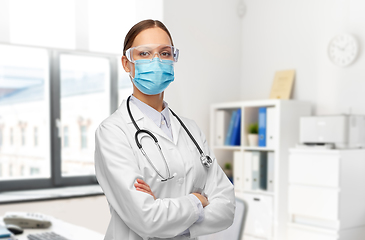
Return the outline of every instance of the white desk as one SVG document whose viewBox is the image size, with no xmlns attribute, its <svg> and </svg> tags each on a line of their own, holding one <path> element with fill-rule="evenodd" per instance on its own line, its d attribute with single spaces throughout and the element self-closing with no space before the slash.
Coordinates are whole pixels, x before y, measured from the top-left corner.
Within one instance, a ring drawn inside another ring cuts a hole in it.
<svg viewBox="0 0 365 240">
<path fill-rule="evenodd" d="M 49 228 L 45 229 L 24 229 L 24 233 L 20 235 L 15 236 L 17 240 L 28 240 L 27 235 L 29 234 L 33 234 L 47 232 L 54 232 L 71 240 L 78 240 L 82 239 L 95 240 L 103 240 L 104 236 L 101 234 L 97 232 L 78 226 L 71 224 L 55 218 L 51 218 L 52 224 L 53 225 Z M 0 224 L 4 226 L 4 224 L 1 217 L 0 220 Z"/>
</svg>

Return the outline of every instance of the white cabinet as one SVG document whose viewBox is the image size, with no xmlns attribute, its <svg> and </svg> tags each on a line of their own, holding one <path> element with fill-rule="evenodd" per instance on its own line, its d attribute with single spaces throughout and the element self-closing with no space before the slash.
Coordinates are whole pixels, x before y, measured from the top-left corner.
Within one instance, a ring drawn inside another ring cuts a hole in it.
<svg viewBox="0 0 365 240">
<path fill-rule="evenodd" d="M 289 212 L 294 213 L 305 216 L 311 216 L 317 218 L 332 220 L 337 221 L 339 214 L 338 210 L 339 198 L 339 191 L 336 189 L 316 187 L 311 186 L 291 185 L 289 188 L 289 200 L 290 198 L 289 207 Z"/>
<path fill-rule="evenodd" d="M 211 106 L 210 123 L 210 139 L 211 147 L 222 168 L 226 162 L 234 163 L 234 174 L 236 196 L 245 200 L 248 206 L 248 211 L 243 239 L 246 240 L 287 240 L 288 204 L 288 149 L 294 147 L 298 141 L 299 137 L 299 118 L 302 116 L 311 116 L 310 104 L 305 102 L 290 100 L 263 100 L 261 101 L 247 101 L 215 104 Z M 248 145 L 248 125 L 258 122 L 260 108 L 266 108 L 268 121 L 266 127 L 267 147 L 253 147 Z M 240 109 L 241 115 L 240 135 L 241 137 L 240 146 L 225 146 L 221 136 L 227 136 L 227 119 L 231 118 L 233 112 Z M 257 156 L 257 151 L 260 155 L 267 154 L 267 165 L 272 171 L 267 174 L 267 187 L 254 183 L 257 178 L 257 165 L 252 164 L 257 162 L 248 160 L 253 156 Z"/>
<path fill-rule="evenodd" d="M 339 187 L 340 179 L 340 160 L 339 156 L 335 155 L 317 155 L 314 153 L 308 153 L 304 155 L 298 154 L 292 154 L 290 158 L 289 177 L 291 183 L 306 185 L 312 185 L 326 187 Z"/>
<path fill-rule="evenodd" d="M 303 228 L 292 226 L 291 225 L 288 229 L 288 237 L 289 239 L 302 240 L 338 240 L 338 235 L 334 232 L 326 231 L 322 231 L 314 229 L 307 228 Z"/>
<path fill-rule="evenodd" d="M 315 239 L 322 240 L 326 239 L 341 240 L 365 240 L 365 150 L 324 150 L 302 149 L 291 149 L 289 161 L 289 205 L 288 210 L 290 215 L 289 219 L 288 234 L 288 240 Z"/>
<path fill-rule="evenodd" d="M 245 227 L 245 232 L 247 235 L 261 237 L 259 238 L 269 239 L 272 237 L 273 231 L 273 205 L 272 196 L 264 196 L 256 194 L 246 194 L 246 193 L 242 195 L 244 199 L 249 207 L 249 214 L 247 215 Z"/>
</svg>

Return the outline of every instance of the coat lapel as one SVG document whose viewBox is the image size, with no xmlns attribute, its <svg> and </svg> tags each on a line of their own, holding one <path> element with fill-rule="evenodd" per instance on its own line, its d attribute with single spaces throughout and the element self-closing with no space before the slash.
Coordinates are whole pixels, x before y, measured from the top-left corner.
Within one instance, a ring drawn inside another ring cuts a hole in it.
<svg viewBox="0 0 365 240">
<path fill-rule="evenodd" d="M 141 124 L 143 123 L 142 119 L 144 118 L 144 114 L 139 110 L 137 106 L 132 103 L 129 103 L 130 107 L 131 113 L 134 119 L 140 128 L 142 128 Z M 132 121 L 129 115 L 127 108 L 127 102 L 128 101 L 124 100 L 123 101 L 119 108 L 118 107 L 118 111 L 120 111 L 126 123 L 131 124 L 132 124 Z"/>
<path fill-rule="evenodd" d="M 149 118 L 145 116 L 135 104 L 131 103 L 130 104 L 130 109 L 133 117 L 137 124 L 140 129 L 145 129 L 150 131 L 171 142 L 170 138 Z M 176 118 L 172 115 L 170 111 L 169 111 L 172 130 L 173 138 L 173 142 L 176 146 L 179 136 L 180 124 Z M 127 102 L 125 99 L 120 106 L 119 109 L 121 112 L 125 121 L 129 124 L 133 124 L 131 119 L 128 113 L 127 106 Z"/>
<path fill-rule="evenodd" d="M 179 137 L 179 133 L 181 128 L 181 124 L 180 123 L 177 119 L 177 118 L 172 115 L 171 111 L 169 111 L 170 118 L 172 130 L 173 137 L 173 141 L 175 145 L 177 145 Z"/>
<path fill-rule="evenodd" d="M 158 136 L 162 137 L 171 142 L 170 138 L 164 133 L 162 129 L 157 126 L 150 118 L 146 117 L 145 117 L 143 123 L 144 125 L 144 129 L 148 130 L 155 134 L 160 135 Z"/>
</svg>

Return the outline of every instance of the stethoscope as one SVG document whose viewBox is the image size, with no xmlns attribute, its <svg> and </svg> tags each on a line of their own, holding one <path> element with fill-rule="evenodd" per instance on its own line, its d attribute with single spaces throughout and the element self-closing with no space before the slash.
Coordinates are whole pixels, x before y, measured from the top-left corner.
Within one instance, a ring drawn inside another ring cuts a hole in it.
<svg viewBox="0 0 365 240">
<path fill-rule="evenodd" d="M 163 154 L 160 146 L 156 137 L 149 131 L 144 129 L 140 129 L 136 123 L 132 115 L 129 104 L 130 99 L 130 95 L 127 100 L 127 108 L 130 118 L 132 121 L 137 131 L 136 130 L 135 136 L 135 140 L 138 147 L 144 156 L 148 161 L 152 167 L 160 177 L 162 179 L 161 182 L 164 182 L 173 178 L 176 176 L 176 172 L 175 174 L 171 176 L 170 170 L 168 166 L 167 162 Z M 142 133 L 145 133 L 149 135 L 154 141 L 164 161 L 168 176 L 166 179 L 155 166 L 150 159 L 144 150 L 142 146 L 142 145 L 138 139 L 138 135 Z M 185 130 L 186 132 L 194 143 L 200 154 L 200 158 L 202 165 L 209 169 L 212 164 L 212 160 L 209 156 L 204 154 L 204 153 L 190 132 L 179 117 L 169 108 L 171 112 L 177 119 Z"/>
</svg>

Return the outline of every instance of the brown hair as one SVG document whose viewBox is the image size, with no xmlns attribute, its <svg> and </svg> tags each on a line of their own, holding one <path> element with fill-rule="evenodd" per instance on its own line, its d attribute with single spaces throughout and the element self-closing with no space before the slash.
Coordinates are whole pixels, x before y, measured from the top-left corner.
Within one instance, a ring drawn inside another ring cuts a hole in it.
<svg viewBox="0 0 365 240">
<path fill-rule="evenodd" d="M 164 24 L 158 20 L 154 20 L 149 19 L 141 21 L 140 22 L 136 24 L 130 29 L 125 38 L 123 52 L 124 57 L 127 49 L 128 50 L 133 44 L 133 42 L 137 35 L 144 30 L 151 28 L 157 27 L 165 31 L 168 35 L 171 41 L 172 46 L 173 44 L 172 38 L 168 30 Z"/>
</svg>

